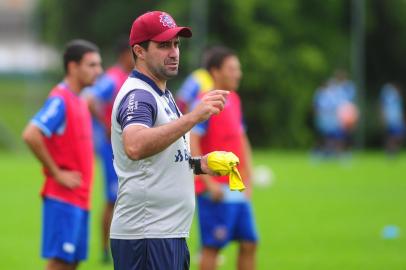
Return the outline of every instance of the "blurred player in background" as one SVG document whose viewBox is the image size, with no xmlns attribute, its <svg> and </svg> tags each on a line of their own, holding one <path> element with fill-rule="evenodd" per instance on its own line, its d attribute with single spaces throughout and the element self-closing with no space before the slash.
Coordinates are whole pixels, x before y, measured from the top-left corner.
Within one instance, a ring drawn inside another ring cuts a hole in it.
<svg viewBox="0 0 406 270">
<path fill-rule="evenodd" d="M 192 106 L 200 94 L 208 91 L 213 89 L 213 82 L 211 76 L 207 70 L 207 60 L 210 54 L 210 47 L 205 49 L 202 55 L 201 63 L 201 67 L 191 73 L 186 79 L 181 86 L 176 95 L 176 103 L 183 114 L 189 112 Z"/>
<path fill-rule="evenodd" d="M 128 38 L 120 38 L 116 45 L 116 52 L 117 56 L 116 63 L 111 67 L 96 81 L 95 85 L 87 89 L 85 95 L 88 101 L 89 107 L 93 117 L 93 128 L 95 149 L 100 159 L 103 170 L 104 177 L 105 203 L 102 219 L 102 261 L 106 263 L 110 262 L 109 241 L 109 232 L 114 205 L 117 197 L 117 189 L 118 181 L 113 164 L 113 156 L 110 136 L 111 130 L 111 115 L 113 103 L 116 96 L 122 85 L 127 78 L 134 65 L 131 52 L 128 43 Z"/>
<path fill-rule="evenodd" d="M 404 112 L 402 96 L 400 92 L 399 88 L 396 84 L 392 83 L 386 83 L 382 88 L 380 98 L 381 109 L 382 119 L 385 127 L 386 135 L 385 144 L 385 148 L 388 154 L 392 156 L 396 154 L 400 150 L 405 134 L 405 127 Z"/>
<path fill-rule="evenodd" d="M 359 116 L 359 111 L 356 102 L 356 88 L 354 83 L 349 79 L 346 71 L 342 69 L 337 69 L 329 83 L 335 93 L 335 97 L 338 103 L 337 112 L 337 116 L 342 130 L 344 134 L 344 150 L 349 150 L 353 144 L 353 134 L 357 125 Z"/>
<path fill-rule="evenodd" d="M 314 95 L 313 102 L 314 114 L 316 127 L 321 137 L 320 154 L 324 157 L 334 157 L 341 154 L 350 147 L 353 132 L 355 129 L 358 119 L 358 110 L 355 101 L 356 91 L 353 83 L 347 79 L 346 72 L 339 70 L 335 72 L 334 77 L 323 84 L 317 89 Z"/>
<path fill-rule="evenodd" d="M 67 269 L 76 269 L 80 261 L 85 260 L 88 252 L 90 196 L 93 176 L 93 149 L 91 119 L 86 102 L 79 94 L 84 88 L 93 84 L 102 71 L 100 54 L 97 46 L 85 40 L 74 40 L 67 44 L 63 57 L 65 72 L 64 80 L 53 88 L 45 104 L 29 123 L 23 133 L 23 139 L 37 158 L 42 163 L 45 176 L 45 183 L 42 190 L 43 204 L 42 247 L 42 257 L 48 259 L 46 270 Z"/>
<path fill-rule="evenodd" d="M 228 177 L 214 177 L 207 175 L 203 175 L 196 177 L 195 187 L 197 195 L 198 210 L 202 248 L 201 255 L 200 270 L 216 269 L 217 260 L 220 250 L 233 240 L 238 241 L 239 245 L 238 262 L 238 269 L 255 269 L 255 259 L 257 240 L 257 233 L 255 227 L 253 214 L 250 202 L 252 191 L 251 183 L 252 177 L 251 148 L 243 124 L 243 118 L 240 99 L 236 92 L 242 75 L 239 60 L 235 53 L 226 47 L 213 47 L 207 62 L 207 69 L 213 79 L 213 85 L 215 89 L 222 89 L 231 91 L 227 97 L 224 109 L 219 115 L 212 116 L 210 119 L 195 126 L 191 133 L 191 143 L 192 155 L 203 155 L 215 150 L 230 151 L 236 154 L 240 160 L 239 170 L 248 190 L 244 192 L 230 192 L 228 184 Z"/>
</svg>

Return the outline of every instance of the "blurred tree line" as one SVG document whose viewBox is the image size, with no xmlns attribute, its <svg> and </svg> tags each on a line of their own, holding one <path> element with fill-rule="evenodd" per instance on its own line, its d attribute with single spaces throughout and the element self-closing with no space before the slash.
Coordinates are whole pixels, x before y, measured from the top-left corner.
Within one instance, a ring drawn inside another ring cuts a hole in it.
<svg viewBox="0 0 406 270">
<path fill-rule="evenodd" d="M 240 89 L 249 136 L 255 146 L 292 147 L 308 147 L 312 145 L 315 137 L 312 119 L 312 100 L 315 89 L 322 83 L 328 79 L 337 67 L 351 71 L 350 47 L 351 29 L 351 0 L 286 0 L 282 1 L 260 0 L 194 0 L 207 5 L 208 44 L 223 44 L 232 48 L 239 54 L 242 64 L 244 75 Z M 192 25 L 191 1 L 185 0 L 159 1 L 151 0 L 41 0 L 38 11 L 39 16 L 38 27 L 42 39 L 60 48 L 70 38 L 86 38 L 100 45 L 107 64 L 112 58 L 110 52 L 116 38 L 128 34 L 132 21 L 143 12 L 156 9 L 166 11 L 173 15 L 179 25 Z M 384 1 L 372 0 L 366 2 L 366 53 L 365 57 L 367 110 L 363 117 L 366 123 L 366 141 L 368 146 L 375 146 L 380 143 L 381 129 L 378 119 L 377 99 L 381 85 L 390 80 L 396 80 L 402 84 L 404 80 L 402 74 L 405 69 L 406 20 L 406 2 L 401 0 Z M 196 67 L 190 59 L 194 51 L 189 40 L 182 40 L 182 64 L 180 76 L 168 85 L 175 91 L 185 76 Z M 204 41 L 204 37 L 195 36 L 192 38 Z"/>
</svg>

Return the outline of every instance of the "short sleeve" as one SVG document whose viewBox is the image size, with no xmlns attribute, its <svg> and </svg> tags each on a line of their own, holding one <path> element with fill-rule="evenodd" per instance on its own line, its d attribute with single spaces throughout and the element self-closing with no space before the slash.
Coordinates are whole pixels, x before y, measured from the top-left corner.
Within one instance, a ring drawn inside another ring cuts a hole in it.
<svg viewBox="0 0 406 270">
<path fill-rule="evenodd" d="M 66 107 L 64 102 L 62 98 L 58 97 L 49 97 L 46 101 L 43 107 L 39 111 L 32 119 L 31 122 L 39 128 L 41 129 L 45 136 L 50 137 L 55 133 L 59 134 L 63 133 L 65 127 L 65 123 Z"/>
<path fill-rule="evenodd" d="M 115 89 L 116 87 L 115 82 L 112 78 L 107 75 L 103 75 L 103 76 L 99 78 L 93 86 L 89 88 L 89 93 L 93 95 L 98 99 L 104 102 L 108 102 L 112 100 L 114 96 Z"/>
<path fill-rule="evenodd" d="M 157 104 L 155 99 L 152 94 L 145 90 L 140 89 L 136 89 L 129 92 L 123 99 L 117 109 L 117 115 L 116 119 L 123 131 L 128 125 L 142 125 L 148 127 L 154 126 L 156 120 L 157 114 Z"/>
</svg>

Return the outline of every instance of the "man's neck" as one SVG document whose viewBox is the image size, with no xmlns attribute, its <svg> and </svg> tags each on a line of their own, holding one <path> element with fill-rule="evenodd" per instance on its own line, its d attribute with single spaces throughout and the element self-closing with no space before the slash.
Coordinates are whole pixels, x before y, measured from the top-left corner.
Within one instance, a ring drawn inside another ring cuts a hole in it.
<svg viewBox="0 0 406 270">
<path fill-rule="evenodd" d="M 138 67 L 136 64 L 135 68 L 137 71 L 145 75 L 155 82 L 155 83 L 162 92 L 165 93 L 166 87 L 166 80 L 163 80 L 159 79 L 147 69 L 140 65 Z"/>
<path fill-rule="evenodd" d="M 64 79 L 64 81 L 67 85 L 70 91 L 74 92 L 75 94 L 79 94 L 83 88 L 81 84 L 75 79 L 69 76 L 66 76 Z"/>
</svg>

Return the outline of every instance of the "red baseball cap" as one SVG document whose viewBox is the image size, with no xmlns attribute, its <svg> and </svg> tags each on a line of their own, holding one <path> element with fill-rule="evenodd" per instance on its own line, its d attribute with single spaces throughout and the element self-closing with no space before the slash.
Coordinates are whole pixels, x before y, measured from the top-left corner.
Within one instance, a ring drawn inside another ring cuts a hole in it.
<svg viewBox="0 0 406 270">
<path fill-rule="evenodd" d="M 191 28 L 187 27 L 178 27 L 176 23 L 172 17 L 168 13 L 160 11 L 152 11 L 143 14 L 134 20 L 130 33 L 129 42 L 130 46 L 146 41 L 150 40 L 158 42 L 161 42 L 169 40 L 177 36 L 185 37 L 188 38 L 192 36 Z"/>
</svg>

